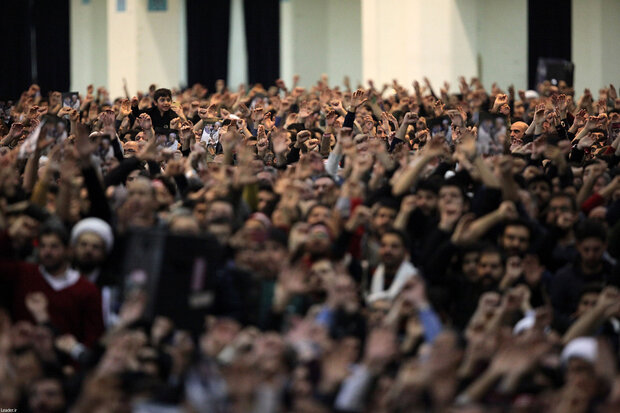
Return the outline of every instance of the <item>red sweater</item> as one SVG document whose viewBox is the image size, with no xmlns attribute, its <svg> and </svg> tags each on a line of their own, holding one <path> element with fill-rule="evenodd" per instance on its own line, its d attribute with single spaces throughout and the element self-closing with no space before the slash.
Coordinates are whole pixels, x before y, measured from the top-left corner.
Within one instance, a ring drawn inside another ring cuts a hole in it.
<svg viewBox="0 0 620 413">
<path fill-rule="evenodd" d="M 48 283 L 40 272 L 37 265 L 0 258 L 0 281 L 10 289 L 11 302 L 7 303 L 14 321 L 25 320 L 35 322 L 25 304 L 25 297 L 31 292 L 42 292 L 47 298 L 51 324 L 62 333 L 69 333 L 75 336 L 78 341 L 90 348 L 95 343 L 104 331 L 102 312 L 101 295 L 98 289 L 93 283 L 82 277 L 74 284 L 58 291 L 54 290 Z M 0 245 L 5 244 L 6 240 L 6 234 L 0 234 Z"/>
</svg>

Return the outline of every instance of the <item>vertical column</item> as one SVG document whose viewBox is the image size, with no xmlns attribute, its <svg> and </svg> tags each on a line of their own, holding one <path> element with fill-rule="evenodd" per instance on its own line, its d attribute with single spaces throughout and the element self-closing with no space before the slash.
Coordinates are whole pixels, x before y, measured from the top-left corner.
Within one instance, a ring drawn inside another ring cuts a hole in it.
<svg viewBox="0 0 620 413">
<path fill-rule="evenodd" d="M 86 2 L 79 0 L 71 0 L 71 88 L 83 92 L 88 84 L 102 85 L 108 88 L 112 97 L 123 96 L 123 78 L 126 79 L 131 93 L 139 89 L 144 91 L 152 82 L 162 87 L 174 88 L 185 85 L 187 81 L 187 52 L 185 24 L 185 0 L 167 0 L 165 11 L 148 11 L 149 0 L 101 0 Z"/>
<path fill-rule="evenodd" d="M 243 0 L 231 0 L 231 7 L 230 34 L 228 61 L 228 86 L 230 90 L 235 90 L 239 84 L 247 84 L 248 80 L 248 59 L 246 43 L 243 4 Z"/>
<path fill-rule="evenodd" d="M 87 85 L 91 84 L 107 86 L 107 58 L 108 54 L 107 45 L 107 1 L 99 1 L 86 2 L 82 0 L 70 0 L 70 45 L 71 91 L 85 92 Z"/>
<path fill-rule="evenodd" d="M 354 83 L 361 81 L 362 51 L 362 39 L 361 0 L 280 0 L 280 76 L 289 83 L 294 74 L 300 74 L 300 85 L 307 86 L 315 83 L 322 74 L 328 74 L 332 85 L 341 84 L 344 75 L 348 75 Z"/>
<path fill-rule="evenodd" d="M 281 78 L 284 79 L 287 84 L 291 84 L 293 75 L 295 74 L 294 53 L 295 36 L 294 23 L 294 8 L 292 0 L 280 0 L 280 70 Z"/>
<path fill-rule="evenodd" d="M 620 53 L 617 43 L 620 38 L 620 27 L 616 21 L 620 13 L 620 3 L 613 0 L 573 0 L 572 27 L 572 43 L 573 47 L 572 54 L 575 67 L 575 89 L 578 96 L 583 92 L 584 88 L 590 88 L 596 98 L 598 89 L 610 83 L 617 85 L 619 81 Z"/>
<path fill-rule="evenodd" d="M 131 94 L 139 88 L 139 66 L 140 58 L 139 47 L 145 49 L 145 44 L 139 45 L 138 31 L 139 13 L 146 13 L 141 9 L 145 7 L 145 2 L 141 0 L 125 0 L 123 9 L 116 0 L 107 0 L 108 23 L 107 28 L 107 70 L 108 80 L 107 84 L 111 98 L 124 95 L 123 88 L 123 79 L 126 79 Z"/>
<path fill-rule="evenodd" d="M 149 0 L 133 0 L 136 4 L 135 11 L 137 19 L 137 53 L 138 59 L 137 88 L 143 90 L 154 82 L 158 87 L 177 88 L 186 80 L 186 73 L 182 72 L 183 62 L 186 58 L 186 52 L 178 45 L 183 44 L 181 38 L 186 35 L 185 22 L 181 20 L 185 6 L 185 0 L 166 0 L 166 10 L 156 11 L 148 9 Z M 126 0 L 129 6 L 132 0 Z M 109 75 L 115 75 L 112 70 Z M 117 46 L 122 47 L 122 42 Z M 112 0 L 115 4 L 116 0 Z"/>
<path fill-rule="evenodd" d="M 326 21 L 327 25 L 327 37 L 326 41 L 327 55 L 327 68 L 323 71 L 330 76 L 330 85 L 341 84 L 345 75 L 349 76 L 353 85 L 363 81 L 362 74 L 362 36 L 361 7 L 361 0 L 328 0 Z"/>
<path fill-rule="evenodd" d="M 527 0 L 477 0 L 478 20 L 477 28 L 478 50 L 481 64 L 480 71 L 481 79 L 485 87 L 490 90 L 492 83 L 497 82 L 503 90 L 512 83 L 517 90 L 527 88 L 528 78 L 527 68 L 528 62 L 528 29 L 527 25 L 528 13 Z"/>
<path fill-rule="evenodd" d="M 455 82 L 457 75 L 471 76 L 477 73 L 476 62 L 476 14 L 474 1 L 466 0 L 460 10 L 456 0 L 437 0 L 433 2 L 397 0 L 362 0 L 363 64 L 364 79 L 372 78 L 379 83 L 391 83 L 392 79 L 396 79 L 405 86 L 410 86 L 413 79 L 422 79 L 425 75 L 437 86 L 445 81 Z"/>
<path fill-rule="evenodd" d="M 494 80 L 504 87 L 511 83 L 518 87 L 525 87 L 527 80 L 527 0 L 438 0 L 431 2 L 420 0 L 362 0 L 362 50 L 364 79 L 372 78 L 379 83 L 390 83 L 394 78 L 409 88 L 413 79 L 421 80 L 426 75 L 437 88 L 446 80 L 454 86 L 458 76 L 481 76 L 488 88 Z"/>
</svg>

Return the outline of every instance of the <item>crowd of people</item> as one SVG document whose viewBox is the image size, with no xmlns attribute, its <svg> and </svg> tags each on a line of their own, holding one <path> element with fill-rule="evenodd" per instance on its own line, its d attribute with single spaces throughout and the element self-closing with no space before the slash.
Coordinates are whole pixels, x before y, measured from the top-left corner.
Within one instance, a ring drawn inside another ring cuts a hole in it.
<svg viewBox="0 0 620 413">
<path fill-rule="evenodd" d="M 104 88 L 90 87 L 73 105 L 63 103 L 61 91 L 45 94 L 34 84 L 14 102 L 2 102 L 0 134 L 0 408 L 37 412 L 425 412 L 616 412 L 620 410 L 620 168 L 620 100 L 613 85 L 578 95 L 565 82 L 540 84 L 537 90 L 485 89 L 479 80 L 460 78 L 456 88 L 444 83 L 438 92 L 427 79 L 410 87 L 400 85 L 333 86 L 325 75 L 311 87 L 288 86 L 281 79 L 267 89 L 261 85 L 232 90 L 219 80 L 213 92 L 200 85 L 176 91 L 153 86 L 146 92 L 112 99 Z M 154 239 L 167 239 L 176 250 L 166 250 Z"/>
</svg>

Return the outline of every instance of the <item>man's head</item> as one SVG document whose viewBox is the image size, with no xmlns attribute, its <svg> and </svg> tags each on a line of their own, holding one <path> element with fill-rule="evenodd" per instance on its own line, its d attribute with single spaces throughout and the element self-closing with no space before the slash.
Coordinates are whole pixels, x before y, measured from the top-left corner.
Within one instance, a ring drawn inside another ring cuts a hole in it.
<svg viewBox="0 0 620 413">
<path fill-rule="evenodd" d="M 39 237 L 39 262 L 48 272 L 53 273 L 59 270 L 67 264 L 68 254 L 68 243 L 69 239 L 67 233 L 60 223 L 46 223 L 41 229 Z"/>
<path fill-rule="evenodd" d="M 330 205 L 334 204 L 336 200 L 338 192 L 336 184 L 334 180 L 331 176 L 325 174 L 320 176 L 314 181 L 313 186 L 313 190 L 315 198 L 320 202 Z"/>
<path fill-rule="evenodd" d="M 529 226 L 524 221 L 514 220 L 515 221 L 510 221 L 504 225 L 504 228 L 500 238 L 500 245 L 501 247 L 507 255 L 522 255 L 527 251 L 530 245 L 531 237 L 531 231 Z"/>
<path fill-rule="evenodd" d="M 270 185 L 260 185 L 257 196 L 258 199 L 257 210 L 258 211 L 270 216 L 277 202 L 278 197 Z"/>
<path fill-rule="evenodd" d="M 228 201 L 219 199 L 215 199 L 209 203 L 207 210 L 206 217 L 206 221 L 209 222 L 218 218 L 225 218 L 230 220 L 234 220 L 234 208 L 232 204 Z"/>
<path fill-rule="evenodd" d="M 151 181 L 147 178 L 141 176 L 137 176 L 130 182 L 128 182 L 127 189 L 128 189 L 127 202 L 135 203 L 136 207 L 145 211 L 155 211 L 157 203 L 156 197 L 156 193 Z"/>
<path fill-rule="evenodd" d="M 233 223 L 230 219 L 222 217 L 223 218 L 218 218 L 211 221 L 206 225 L 206 230 L 216 238 L 221 245 L 227 245 L 233 232 Z"/>
<path fill-rule="evenodd" d="M 432 214 L 437 208 L 438 200 L 438 193 L 439 189 L 437 183 L 429 179 L 428 180 L 424 180 L 419 183 L 415 195 L 416 207 L 427 216 Z"/>
<path fill-rule="evenodd" d="M 104 263 L 107 255 L 112 249 L 114 238 L 112 230 L 109 224 L 98 218 L 91 218 L 82 219 L 73 228 L 71 234 L 71 246 L 73 247 L 74 261 L 75 265 L 81 272 L 86 273 L 90 272 Z"/>
<path fill-rule="evenodd" d="M 605 227 L 599 221 L 588 219 L 578 225 L 575 236 L 577 240 L 576 247 L 582 262 L 582 267 L 596 271 L 602 263 L 603 256 L 607 247 L 607 233 Z"/>
<path fill-rule="evenodd" d="M 480 253 L 478 248 L 472 247 L 463 250 L 461 254 L 461 260 L 460 258 L 461 268 L 460 266 L 461 271 L 466 278 L 472 280 L 476 279 L 477 271 L 477 266 Z"/>
<path fill-rule="evenodd" d="M 160 88 L 155 91 L 154 96 L 154 104 L 162 113 L 166 112 L 170 109 L 172 101 L 172 95 L 170 89 Z"/>
<path fill-rule="evenodd" d="M 373 213 L 370 225 L 371 231 L 379 236 L 381 236 L 387 229 L 391 228 L 398 211 L 398 207 L 397 203 L 390 199 L 385 199 L 376 202 L 373 206 Z"/>
<path fill-rule="evenodd" d="M 489 246 L 482 249 L 478 258 L 477 269 L 477 281 L 486 286 L 490 286 L 499 283 L 504 272 L 503 258 L 500 250 L 494 246 Z"/>
<path fill-rule="evenodd" d="M 203 229 L 205 229 L 207 224 L 206 218 L 207 214 L 207 202 L 204 200 L 199 200 L 191 204 L 192 212 L 199 225 Z"/>
<path fill-rule="evenodd" d="M 528 181 L 527 186 L 528 191 L 533 194 L 538 204 L 541 209 L 545 207 L 549 201 L 551 195 L 552 189 L 551 182 L 546 176 L 542 175 L 536 175 Z"/>
<path fill-rule="evenodd" d="M 306 220 L 308 224 L 312 225 L 320 223 L 327 224 L 330 222 L 332 214 L 331 208 L 326 205 L 320 204 L 315 204 L 308 211 Z"/>
<path fill-rule="evenodd" d="M 190 210 L 183 208 L 178 208 L 170 214 L 168 226 L 170 233 L 177 235 L 200 235 L 200 227 L 198 221 Z"/>
<path fill-rule="evenodd" d="M 28 397 L 28 404 L 31 412 L 36 413 L 60 413 L 66 411 L 66 399 L 62 383 L 60 379 L 55 377 L 43 377 L 34 382 L 31 386 Z"/>
<path fill-rule="evenodd" d="M 467 199 L 463 189 L 456 181 L 446 181 L 441 186 L 438 193 L 438 207 L 440 214 L 456 215 L 459 216 L 467 209 Z"/>
<path fill-rule="evenodd" d="M 380 239 L 380 244 L 379 253 L 382 265 L 383 263 L 387 269 L 394 270 L 398 269 L 401 263 L 407 258 L 409 245 L 409 241 L 407 235 L 401 231 L 390 228 L 384 231 Z"/>
<path fill-rule="evenodd" d="M 573 228 L 574 225 L 578 218 L 576 202 L 574 198 L 568 194 L 560 192 L 552 195 L 547 206 L 545 220 L 548 225 L 557 229 L 559 229 L 565 232 Z"/>
<path fill-rule="evenodd" d="M 510 133 L 511 143 L 518 143 L 522 142 L 523 138 L 528 127 L 528 126 L 525 122 L 519 121 L 512 124 L 510 129 Z"/>
<path fill-rule="evenodd" d="M 580 297 L 578 302 L 577 309 L 574 315 L 577 318 L 587 312 L 594 307 L 599 297 L 602 287 L 601 285 L 594 283 L 588 284 L 582 288 Z"/>
</svg>

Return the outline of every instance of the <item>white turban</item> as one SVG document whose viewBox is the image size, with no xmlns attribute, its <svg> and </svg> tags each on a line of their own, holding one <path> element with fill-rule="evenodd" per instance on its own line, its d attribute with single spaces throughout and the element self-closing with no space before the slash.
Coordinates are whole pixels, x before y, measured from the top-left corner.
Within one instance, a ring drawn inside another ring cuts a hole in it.
<svg viewBox="0 0 620 413">
<path fill-rule="evenodd" d="M 114 238 L 112 230 L 109 224 L 101 219 L 92 217 L 86 218 L 78 222 L 73 228 L 71 232 L 71 245 L 75 245 L 78 239 L 83 233 L 88 232 L 94 233 L 100 237 L 101 237 L 105 244 L 107 253 L 111 252 L 114 242 Z"/>
</svg>

